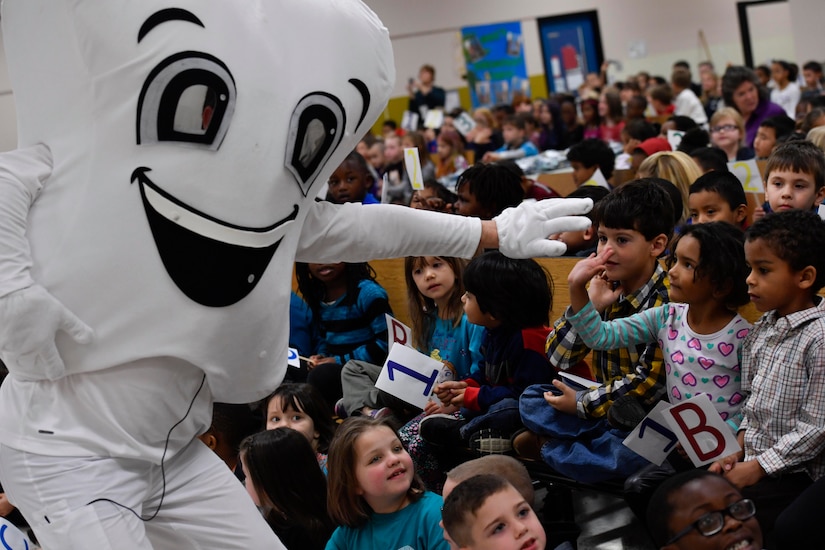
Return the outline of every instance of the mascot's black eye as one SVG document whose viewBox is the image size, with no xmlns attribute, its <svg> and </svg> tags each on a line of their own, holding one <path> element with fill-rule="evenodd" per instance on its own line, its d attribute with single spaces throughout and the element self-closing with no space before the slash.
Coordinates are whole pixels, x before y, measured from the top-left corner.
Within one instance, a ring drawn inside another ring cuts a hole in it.
<svg viewBox="0 0 825 550">
<path fill-rule="evenodd" d="M 137 113 L 137 143 L 142 144 L 169 141 L 205 147 L 214 150 L 218 149 L 225 136 L 234 110 L 236 95 L 234 79 L 226 66 L 215 57 L 199 52 L 182 52 L 166 59 L 151 71 L 144 84 L 140 94 Z"/>
<path fill-rule="evenodd" d="M 293 112 L 290 122 L 286 156 L 286 166 L 294 175 L 305 197 L 318 174 L 343 137 L 346 119 L 343 107 L 338 98 L 323 92 L 316 92 L 303 97 Z"/>
</svg>

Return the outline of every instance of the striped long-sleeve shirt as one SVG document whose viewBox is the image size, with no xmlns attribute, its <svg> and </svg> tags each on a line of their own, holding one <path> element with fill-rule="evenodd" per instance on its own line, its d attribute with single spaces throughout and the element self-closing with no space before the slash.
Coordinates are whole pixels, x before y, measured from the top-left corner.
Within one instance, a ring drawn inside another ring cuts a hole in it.
<svg viewBox="0 0 825 550">
<path fill-rule="evenodd" d="M 591 390 L 577 392 L 577 415 L 583 418 L 596 418 L 603 417 L 614 400 L 626 393 L 634 393 L 650 405 L 663 397 L 666 390 L 664 369 L 661 351 L 657 343 L 648 343 L 631 346 L 593 352 L 592 372 L 601 385 Z M 633 293 L 622 297 L 602 314 L 602 320 L 607 321 L 632 315 L 640 311 L 668 303 L 669 280 L 663 268 L 657 263 L 655 271 L 647 283 Z M 558 369 L 567 370 L 585 358 L 590 351 L 566 317 L 571 314 L 569 308 L 557 322 L 547 340 L 546 352 L 551 364 Z"/>
<path fill-rule="evenodd" d="M 322 341 L 319 347 L 319 355 L 334 357 L 342 365 L 353 359 L 380 365 L 384 363 L 388 352 L 388 335 L 385 314 L 392 314 L 385 289 L 373 281 L 365 279 L 359 283 L 357 297 L 344 296 L 330 304 L 321 303 L 320 322 L 322 334 Z"/>
</svg>

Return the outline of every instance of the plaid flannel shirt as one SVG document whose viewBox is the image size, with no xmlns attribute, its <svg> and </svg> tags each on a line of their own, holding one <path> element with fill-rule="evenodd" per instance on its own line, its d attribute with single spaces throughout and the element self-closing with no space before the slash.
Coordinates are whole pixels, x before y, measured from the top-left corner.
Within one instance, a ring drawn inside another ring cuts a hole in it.
<svg viewBox="0 0 825 550">
<path fill-rule="evenodd" d="M 637 394 L 645 404 L 652 404 L 664 397 L 666 390 L 666 382 L 661 350 L 656 342 L 618 349 L 593 352 L 593 363 L 591 369 L 600 386 L 594 389 L 577 393 L 577 416 L 584 418 L 602 418 L 614 400 L 626 393 Z M 607 321 L 632 315 L 640 311 L 668 303 L 669 280 L 666 272 L 657 261 L 655 270 L 648 282 L 632 294 L 622 297 L 601 315 L 602 320 Z M 552 365 L 560 370 L 567 370 L 585 358 L 590 351 L 567 319 L 569 308 L 556 323 L 546 342 L 546 352 Z"/>
<path fill-rule="evenodd" d="M 742 391 L 746 396 L 743 408 L 744 416 L 739 430 L 745 430 L 745 460 L 757 460 L 768 475 L 799 471 L 806 471 L 814 481 L 825 475 L 825 350 L 825 300 L 820 298 L 816 306 L 781 317 L 772 310 L 761 317 L 743 343 L 742 378 Z"/>
</svg>

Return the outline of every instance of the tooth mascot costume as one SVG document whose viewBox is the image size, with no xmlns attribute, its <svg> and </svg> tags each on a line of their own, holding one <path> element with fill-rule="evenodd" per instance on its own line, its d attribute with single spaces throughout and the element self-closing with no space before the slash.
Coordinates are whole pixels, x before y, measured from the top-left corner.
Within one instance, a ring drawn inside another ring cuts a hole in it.
<svg viewBox="0 0 825 550">
<path fill-rule="evenodd" d="M 333 205 L 312 200 L 323 182 L 382 113 L 395 79 L 388 32 L 374 14 L 357 0 L 5 0 L 2 7 L 3 34 L 18 116 L 19 149 L 0 156 L 0 352 L 11 373 L 0 391 L 0 478 L 10 500 L 23 512 L 45 549 L 282 549 L 244 490 L 223 463 L 195 438 L 210 425 L 212 401 L 244 403 L 261 399 L 281 382 L 285 369 L 292 262 L 364 261 L 381 257 L 430 254 L 470 257 L 479 246 L 498 246 L 511 256 L 553 255 L 564 249 L 543 237 L 560 230 L 585 228 L 590 201 L 525 204 L 487 222 L 390 206 Z"/>
</svg>

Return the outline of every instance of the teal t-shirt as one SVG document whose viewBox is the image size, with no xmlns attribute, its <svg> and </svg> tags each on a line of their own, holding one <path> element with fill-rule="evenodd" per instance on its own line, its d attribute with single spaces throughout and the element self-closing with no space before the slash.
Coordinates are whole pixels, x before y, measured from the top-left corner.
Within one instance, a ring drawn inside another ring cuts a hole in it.
<svg viewBox="0 0 825 550">
<path fill-rule="evenodd" d="M 443 537 L 443 530 L 440 526 L 442 497 L 434 493 L 425 492 L 421 499 L 396 512 L 389 514 L 373 514 L 365 525 L 357 529 L 343 526 L 337 528 L 326 546 L 326 550 L 449 550 L 449 545 Z"/>
<path fill-rule="evenodd" d="M 449 361 L 456 369 L 456 380 L 462 380 L 477 370 L 482 357 L 480 350 L 484 332 L 484 327 L 470 323 L 467 319 L 466 315 L 462 315 L 459 325 L 454 328 L 451 320 L 435 319 L 432 336 L 429 341 L 430 349 L 423 353 L 428 354 L 433 350 L 439 350 L 440 360 Z"/>
</svg>

